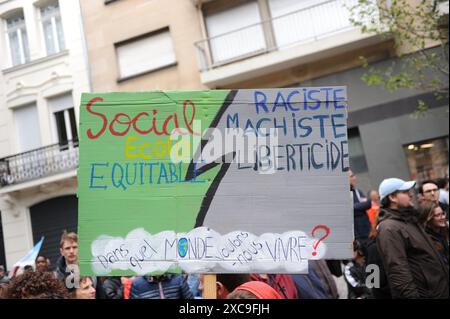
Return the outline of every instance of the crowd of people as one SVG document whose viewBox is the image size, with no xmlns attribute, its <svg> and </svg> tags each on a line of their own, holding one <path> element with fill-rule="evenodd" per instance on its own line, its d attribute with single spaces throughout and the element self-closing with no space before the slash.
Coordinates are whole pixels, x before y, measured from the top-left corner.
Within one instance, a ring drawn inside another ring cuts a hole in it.
<svg viewBox="0 0 450 319">
<path fill-rule="evenodd" d="M 319 260 L 309 261 L 309 274 L 216 274 L 216 299 L 335 299 L 345 297 L 352 299 L 449 298 L 449 268 L 448 179 L 423 181 L 419 186 L 413 181 L 407 182 L 397 178 L 384 179 L 377 190 L 371 191 L 366 195 L 356 187 L 356 178 L 353 172 L 348 171 L 350 190 L 353 196 L 354 232 L 353 258 L 348 260 Z M 4 267 L 0 265 L 0 299 L 191 299 L 203 297 L 206 276 L 194 274 L 167 274 L 155 276 L 129 277 L 81 277 L 77 274 L 78 252 L 78 238 L 76 233 L 63 232 L 60 243 L 60 256 L 53 270 L 47 256 L 38 256 L 34 264 L 24 268 L 21 274 L 8 277 Z M 336 282 L 339 277 L 344 278 L 347 286 L 347 296 L 340 296 Z M 76 284 L 68 286 L 68 278 L 75 278 Z M 376 269 L 375 276 L 369 270 Z"/>
<path fill-rule="evenodd" d="M 430 180 L 423 181 L 419 186 L 415 181 L 406 181 L 396 178 L 389 178 L 382 181 L 377 192 L 371 190 L 369 199 L 356 187 L 356 179 L 353 173 L 349 171 L 350 186 L 353 196 L 354 206 L 355 232 L 354 259 L 346 264 L 344 272 L 349 291 L 349 298 L 375 298 L 379 299 L 394 298 L 423 298 L 432 299 L 449 298 L 449 266 L 448 179 Z M 378 268 L 378 276 L 377 285 L 368 284 L 367 266 L 374 266 Z M 418 190 L 416 195 L 413 190 Z"/>
</svg>

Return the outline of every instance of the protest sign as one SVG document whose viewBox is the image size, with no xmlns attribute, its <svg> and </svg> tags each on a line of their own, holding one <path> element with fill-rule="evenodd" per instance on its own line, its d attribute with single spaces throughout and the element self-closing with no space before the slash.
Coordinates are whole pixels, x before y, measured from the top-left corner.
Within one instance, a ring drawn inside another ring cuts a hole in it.
<svg viewBox="0 0 450 319">
<path fill-rule="evenodd" d="M 353 215 L 348 183 L 347 100 L 346 87 L 318 87 L 250 90 L 162 91 L 131 93 L 83 93 L 80 109 L 80 164 L 78 172 L 79 219 L 79 261 L 82 274 L 111 275 L 127 275 L 184 271 L 198 273 L 239 273 L 252 272 L 275 273 L 301 273 L 307 271 L 308 259 L 343 259 L 352 257 Z"/>
</svg>

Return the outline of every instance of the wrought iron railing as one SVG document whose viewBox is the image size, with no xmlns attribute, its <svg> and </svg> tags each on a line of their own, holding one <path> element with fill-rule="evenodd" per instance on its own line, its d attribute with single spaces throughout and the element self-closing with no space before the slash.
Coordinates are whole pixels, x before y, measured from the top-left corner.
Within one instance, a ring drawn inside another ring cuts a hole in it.
<svg viewBox="0 0 450 319">
<path fill-rule="evenodd" d="M 41 178 L 76 169 L 78 165 L 78 141 L 69 141 L 62 144 L 55 144 L 32 150 L 0 159 L 0 187 L 17 184 Z"/>
<path fill-rule="evenodd" d="M 350 12 L 349 8 L 357 4 L 359 0 L 317 0 L 317 2 L 307 7 L 254 24 L 235 30 L 199 41 L 194 44 L 196 48 L 200 66 L 200 71 L 205 71 L 226 64 L 257 55 L 287 48 L 298 44 L 316 41 L 324 37 L 331 36 L 350 29 L 356 28 L 350 21 Z"/>
</svg>

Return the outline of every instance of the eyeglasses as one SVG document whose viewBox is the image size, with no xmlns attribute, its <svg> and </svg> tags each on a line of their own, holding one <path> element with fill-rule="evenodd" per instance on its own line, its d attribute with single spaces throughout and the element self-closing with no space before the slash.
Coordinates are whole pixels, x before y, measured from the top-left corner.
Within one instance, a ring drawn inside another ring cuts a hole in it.
<svg viewBox="0 0 450 319">
<path fill-rule="evenodd" d="M 424 191 L 422 192 L 427 194 L 429 193 L 436 192 L 437 192 L 440 190 L 436 188 L 437 189 L 432 189 Z"/>
</svg>

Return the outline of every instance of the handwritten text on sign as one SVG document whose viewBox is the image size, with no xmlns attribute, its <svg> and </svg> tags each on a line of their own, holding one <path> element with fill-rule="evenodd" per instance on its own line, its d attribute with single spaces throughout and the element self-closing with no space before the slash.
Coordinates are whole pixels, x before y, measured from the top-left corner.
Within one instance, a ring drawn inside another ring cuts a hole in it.
<svg viewBox="0 0 450 319">
<path fill-rule="evenodd" d="M 258 236 L 242 231 L 236 231 L 223 236 L 216 232 L 201 226 L 188 233 L 163 232 L 152 236 L 143 229 L 136 229 L 129 233 L 126 238 L 114 238 L 106 236 L 102 236 L 93 243 L 92 252 L 95 257 L 93 264 L 97 274 L 107 274 L 114 269 L 133 269 L 134 273 L 141 274 L 169 271 L 179 266 L 188 273 L 203 273 L 215 269 L 222 268 L 222 272 L 253 272 L 263 270 L 267 272 L 278 271 L 290 273 L 301 273 L 307 271 L 307 259 L 320 259 L 326 253 L 326 245 L 320 244 L 320 240 L 307 236 L 304 232 L 296 231 L 279 234 L 268 233 Z M 328 235 L 326 226 L 321 226 L 324 230 L 324 239 Z M 278 267 L 282 264 L 283 268 Z"/>
<path fill-rule="evenodd" d="M 346 173 L 348 164 L 346 88 L 341 87 L 252 90 L 180 91 L 161 91 L 134 93 L 83 94 L 80 114 L 79 218 L 80 266 L 83 274 L 140 274 L 154 272 L 175 271 L 177 267 L 193 272 L 303 272 L 308 259 L 339 259 L 351 257 L 352 218 Z"/>
</svg>

